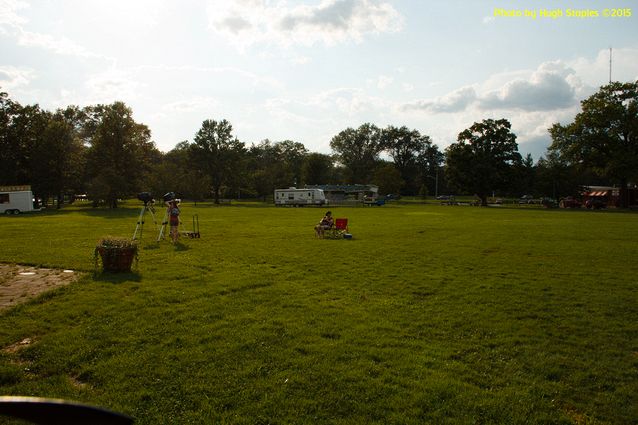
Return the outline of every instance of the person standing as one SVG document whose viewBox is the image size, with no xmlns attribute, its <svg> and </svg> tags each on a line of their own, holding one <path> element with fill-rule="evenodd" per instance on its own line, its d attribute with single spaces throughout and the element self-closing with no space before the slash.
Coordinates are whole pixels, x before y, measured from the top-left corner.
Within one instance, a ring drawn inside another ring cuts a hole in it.
<svg viewBox="0 0 638 425">
<path fill-rule="evenodd" d="M 179 238 L 179 225 L 180 221 L 179 219 L 180 211 L 179 207 L 180 201 L 179 199 L 175 199 L 167 202 L 167 208 L 169 219 L 170 231 L 170 235 L 173 243 L 176 243 Z"/>
</svg>

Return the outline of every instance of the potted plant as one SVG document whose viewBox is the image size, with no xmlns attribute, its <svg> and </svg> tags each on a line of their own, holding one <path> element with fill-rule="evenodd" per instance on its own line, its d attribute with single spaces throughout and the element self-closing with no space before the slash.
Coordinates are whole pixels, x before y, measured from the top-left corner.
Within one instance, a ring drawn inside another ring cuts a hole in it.
<svg viewBox="0 0 638 425">
<path fill-rule="evenodd" d="M 99 240 L 95 248 L 94 254 L 96 269 L 99 255 L 102 261 L 103 271 L 110 272 L 130 272 L 134 258 L 137 264 L 138 257 L 138 247 L 136 242 L 129 239 L 108 236 Z"/>
</svg>

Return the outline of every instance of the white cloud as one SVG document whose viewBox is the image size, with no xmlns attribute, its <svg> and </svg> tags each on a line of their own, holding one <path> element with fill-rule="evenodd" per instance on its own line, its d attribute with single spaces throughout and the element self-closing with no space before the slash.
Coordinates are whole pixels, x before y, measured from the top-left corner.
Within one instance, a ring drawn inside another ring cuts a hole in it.
<svg viewBox="0 0 638 425">
<path fill-rule="evenodd" d="M 109 103 L 116 101 L 122 101 L 129 103 L 139 98 L 139 94 L 143 85 L 127 72 L 114 68 L 112 68 L 88 78 L 85 83 L 86 92 L 80 104 Z"/>
<path fill-rule="evenodd" d="M 588 58 L 581 58 L 568 62 L 570 67 L 573 68 L 584 83 L 595 89 L 609 82 L 609 49 L 605 49 L 598 52 L 597 56 L 593 60 Z M 612 80 L 626 82 L 638 80 L 638 48 L 614 48 L 612 51 Z"/>
<path fill-rule="evenodd" d="M 91 52 L 82 46 L 65 37 L 57 37 L 47 34 L 25 31 L 21 29 L 18 32 L 18 44 L 27 47 L 38 47 L 46 49 L 58 54 L 75 56 L 89 58 L 105 58 L 102 56 Z"/>
<path fill-rule="evenodd" d="M 35 73 L 34 69 L 23 68 L 19 68 L 11 66 L 0 66 L 0 86 L 4 91 L 9 90 L 14 90 L 22 86 L 28 86 L 30 82 L 34 77 Z"/>
<path fill-rule="evenodd" d="M 406 111 L 415 110 L 431 113 L 450 113 L 463 111 L 477 99 L 477 95 L 475 89 L 469 86 L 467 87 L 463 87 L 443 96 L 430 100 L 423 100 L 417 101 L 403 105 L 402 109 Z"/>
<path fill-rule="evenodd" d="M 401 107 L 406 111 L 419 110 L 430 113 L 457 113 L 472 108 L 484 111 L 504 110 L 537 111 L 551 111 L 569 108 L 577 104 L 580 99 L 576 96 L 586 89 L 574 69 L 559 61 L 542 63 L 535 71 L 525 70 L 496 74 L 479 84 L 460 88 L 438 98 L 419 100 L 405 104 Z"/>
<path fill-rule="evenodd" d="M 529 79 L 517 79 L 506 84 L 499 90 L 485 94 L 479 101 L 481 109 L 521 109 L 527 111 L 552 110 L 567 108 L 574 105 L 577 101 L 575 97 L 575 90 L 566 79 L 566 78 L 558 73 L 544 70 L 542 65 Z"/>
<path fill-rule="evenodd" d="M 114 60 L 94 53 L 69 38 L 56 36 L 49 34 L 25 30 L 24 26 L 28 24 L 28 20 L 19 14 L 20 10 L 30 8 L 29 4 L 23 1 L 15 0 L 0 0 L 0 34 L 7 35 L 15 39 L 19 46 L 28 47 L 36 47 L 45 49 L 53 52 L 57 54 L 68 55 L 87 58 L 98 58 Z"/>
<path fill-rule="evenodd" d="M 408 92 L 410 92 L 414 90 L 414 85 L 409 83 L 403 83 L 402 86 L 403 91 Z"/>
<path fill-rule="evenodd" d="M 185 81 L 215 78 L 223 80 L 226 87 L 234 83 L 246 87 L 267 88 L 275 90 L 281 90 L 284 86 L 283 82 L 276 78 L 235 67 L 207 67 L 186 65 L 176 66 L 157 65 L 153 66 L 139 66 L 130 70 L 140 75 L 140 78 L 158 75 L 161 80 L 166 80 L 166 84 L 171 84 L 170 81 Z"/>
<path fill-rule="evenodd" d="M 394 80 L 392 77 L 384 76 L 380 76 L 377 82 L 377 86 L 379 89 L 383 89 L 387 87 L 392 84 Z"/>
<path fill-rule="evenodd" d="M 194 98 L 185 100 L 181 100 L 169 103 L 162 106 L 162 110 L 167 112 L 174 113 L 180 113 L 198 111 L 209 111 L 218 107 L 220 103 L 215 99 L 204 97 L 196 97 Z"/>
<path fill-rule="evenodd" d="M 6 26 L 12 27 L 16 27 L 27 22 L 26 18 L 19 15 L 19 10 L 30 7 L 26 2 L 18 0 L 0 0 L 0 31 L 6 33 Z"/>
<path fill-rule="evenodd" d="M 403 18 L 390 3 L 373 0 L 322 0 L 319 5 L 312 6 L 302 5 L 291 7 L 285 2 L 279 2 L 274 5 L 265 0 L 239 0 L 232 2 L 224 0 L 210 0 L 208 6 L 209 28 L 222 35 L 241 48 L 260 43 L 274 44 L 280 46 L 301 45 L 308 46 L 318 43 L 329 45 L 347 41 L 361 42 L 366 35 L 399 31 L 403 25 Z"/>
<path fill-rule="evenodd" d="M 572 61 L 553 61 L 542 63 L 534 70 L 519 70 L 494 74 L 485 80 L 470 86 L 462 87 L 439 97 L 419 100 L 402 104 L 399 109 L 407 119 L 417 120 L 430 128 L 423 131 L 432 134 L 437 143 L 445 145 L 455 140 L 458 132 L 476 122 L 488 118 L 505 118 L 511 121 L 521 153 L 531 152 L 536 159 L 544 153 L 551 140 L 547 131 L 554 122 L 570 122 L 580 109 L 580 102 L 597 90 L 597 77 L 605 71 L 605 61 L 608 68 L 608 52 L 601 51 L 594 60 L 583 58 Z M 618 73 L 620 81 L 631 81 L 631 76 L 638 67 L 638 49 L 618 49 Z M 447 123 L 444 128 L 436 126 L 439 121 Z M 604 81 L 599 85 L 608 83 Z"/>
</svg>

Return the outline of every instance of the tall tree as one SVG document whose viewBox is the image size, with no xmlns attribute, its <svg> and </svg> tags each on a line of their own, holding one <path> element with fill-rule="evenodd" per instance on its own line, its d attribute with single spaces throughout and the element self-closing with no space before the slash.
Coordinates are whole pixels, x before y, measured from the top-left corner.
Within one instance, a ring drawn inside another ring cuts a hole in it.
<svg viewBox="0 0 638 425">
<path fill-rule="evenodd" d="M 512 125 L 505 119 L 496 120 L 488 119 L 473 125 L 459 134 L 457 143 L 450 145 L 446 150 L 446 174 L 451 183 L 460 189 L 477 195 L 480 199 L 483 206 L 487 206 L 487 197 L 491 191 L 505 188 L 512 174 L 513 167 L 521 162 L 515 135 L 510 130 Z"/>
<path fill-rule="evenodd" d="M 567 162 L 555 151 L 548 150 L 546 156 L 539 159 L 536 166 L 536 184 L 537 192 L 544 194 L 551 195 L 552 198 L 557 200 L 561 197 L 575 194 L 578 188 L 580 177 L 583 174 L 577 170 L 575 166 Z"/>
<path fill-rule="evenodd" d="M 358 129 L 348 128 L 342 131 L 331 139 L 330 146 L 337 155 L 339 162 L 347 169 L 348 173 L 347 180 L 351 183 L 365 183 L 370 180 L 374 172 L 380 154 L 384 148 L 381 139 L 381 131 L 374 125 L 367 123 L 360 126 Z"/>
<path fill-rule="evenodd" d="M 400 192 L 401 188 L 405 183 L 398 169 L 394 164 L 388 162 L 380 163 L 375 170 L 372 182 L 377 185 L 381 194 L 396 194 Z"/>
<path fill-rule="evenodd" d="M 404 194 L 413 195 L 417 193 L 420 185 L 419 176 L 418 156 L 428 148 L 432 144 L 429 136 L 423 135 L 417 130 L 410 130 L 405 126 L 398 128 L 393 126 L 389 126 L 381 132 L 382 144 L 392 158 L 395 166 L 399 172 L 405 186 L 405 190 Z"/>
<path fill-rule="evenodd" d="M 219 203 L 220 195 L 222 186 L 233 183 L 233 179 L 239 174 L 245 152 L 245 145 L 232 135 L 232 125 L 225 119 L 218 122 L 210 119 L 203 122 L 195 137 L 191 150 L 191 158 L 203 173 L 210 177 L 215 203 Z"/>
<path fill-rule="evenodd" d="M 299 188 L 303 183 L 303 169 L 304 159 L 308 152 L 307 148 L 302 143 L 289 140 L 285 140 L 276 144 L 277 148 L 279 151 L 282 159 L 285 166 L 293 176 L 293 184 Z"/>
<path fill-rule="evenodd" d="M 180 197 L 184 197 L 198 201 L 210 195 L 210 184 L 209 177 L 203 173 L 191 163 L 189 153 L 192 145 L 187 141 L 182 141 L 175 146 L 172 150 L 162 155 L 158 164 L 154 165 L 152 169 L 146 178 L 144 187 L 149 189 L 153 193 L 159 195 L 169 192 L 173 192 L 178 193 Z"/>
<path fill-rule="evenodd" d="M 519 196 L 527 194 L 538 194 L 538 191 L 536 187 L 536 167 L 534 163 L 532 155 L 528 153 L 515 168 L 515 176 L 507 192 L 513 195 Z"/>
<path fill-rule="evenodd" d="M 74 177 L 79 177 L 73 168 L 83 166 L 79 163 L 82 153 L 83 147 L 76 136 L 73 126 L 67 122 L 63 115 L 59 112 L 55 114 L 46 114 L 46 124 L 39 136 L 32 150 L 32 171 L 34 192 L 45 200 L 52 196 L 57 197 L 57 207 L 60 208 L 66 191 L 71 191 L 79 182 L 75 181 Z"/>
<path fill-rule="evenodd" d="M 427 144 L 423 150 L 418 153 L 417 160 L 421 185 L 419 191 L 421 194 L 426 193 L 431 193 L 437 195 L 440 191 L 440 189 L 445 188 L 444 174 L 442 171 L 442 167 L 446 156 L 440 151 L 437 145 L 433 144 Z"/>
<path fill-rule="evenodd" d="M 37 104 L 24 106 L 10 99 L 7 93 L 0 92 L 0 184 L 32 184 L 32 158 L 33 150 L 46 125 L 47 120 L 42 111 Z"/>
<path fill-rule="evenodd" d="M 552 139 L 550 150 L 559 152 L 561 156 L 571 163 L 584 165 L 600 175 L 605 176 L 620 184 L 621 190 L 621 206 L 626 207 L 628 202 L 627 185 L 630 179 L 638 178 L 638 82 L 630 83 L 615 82 L 600 88 L 598 92 L 581 102 L 582 111 L 576 115 L 574 122 L 566 125 L 555 124 L 549 129 Z"/>
<path fill-rule="evenodd" d="M 334 180 L 335 171 L 334 166 L 334 162 L 331 156 L 324 154 L 312 152 L 306 155 L 303 167 L 303 179 L 306 184 L 313 185 L 318 185 L 336 183 Z"/>
<path fill-rule="evenodd" d="M 286 188 L 294 185 L 294 173 L 287 167 L 279 145 L 266 139 L 257 144 L 253 144 L 250 148 L 248 153 L 249 159 L 250 185 L 257 195 L 265 200 L 268 196 L 272 195 L 275 188 Z"/>
<path fill-rule="evenodd" d="M 302 143 L 287 140 L 280 142 L 273 143 L 267 139 L 256 145 L 254 143 L 249 150 L 249 167 L 252 186 L 256 193 L 264 199 L 273 194 L 274 189 L 294 186 L 301 187 L 304 182 L 304 172 L 303 174 L 304 161 L 308 151 Z"/>
<path fill-rule="evenodd" d="M 131 109 L 121 102 L 116 102 L 110 105 L 101 105 L 87 108 L 86 134 L 87 140 L 90 145 L 87 162 L 89 173 L 89 194 L 95 203 L 102 198 L 112 208 L 117 208 L 117 199 L 134 193 L 139 190 L 141 178 L 147 173 L 150 166 L 150 158 L 157 151 L 150 137 L 151 133 L 146 125 L 137 123 L 133 119 Z"/>
</svg>

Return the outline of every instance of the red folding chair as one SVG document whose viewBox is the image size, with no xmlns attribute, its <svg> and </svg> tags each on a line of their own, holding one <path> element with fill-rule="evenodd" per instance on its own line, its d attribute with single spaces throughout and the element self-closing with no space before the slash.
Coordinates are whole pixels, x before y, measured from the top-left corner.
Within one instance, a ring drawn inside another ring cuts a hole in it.
<svg viewBox="0 0 638 425">
<path fill-rule="evenodd" d="M 336 218 L 334 226 L 325 233 L 325 237 L 332 239 L 339 239 L 344 237 L 344 235 L 348 233 L 348 218 Z"/>
</svg>

